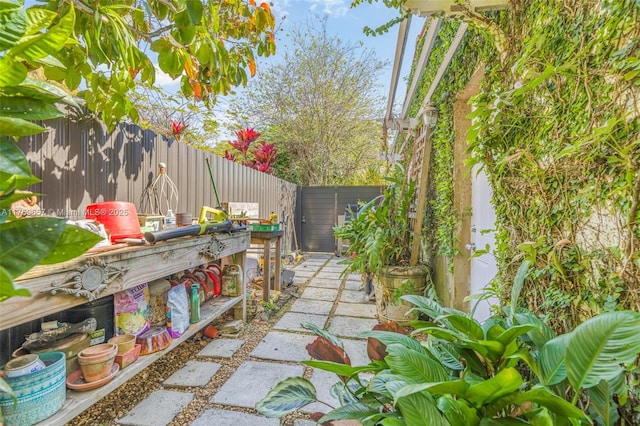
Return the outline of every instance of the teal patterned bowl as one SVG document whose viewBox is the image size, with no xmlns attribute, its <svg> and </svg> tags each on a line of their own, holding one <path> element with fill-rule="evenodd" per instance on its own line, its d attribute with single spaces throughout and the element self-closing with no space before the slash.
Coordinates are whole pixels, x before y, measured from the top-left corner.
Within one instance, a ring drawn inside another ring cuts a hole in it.
<svg viewBox="0 0 640 426">
<path fill-rule="evenodd" d="M 16 377 L 10 377 L 4 379 L 14 392 L 17 399 L 16 406 L 12 397 L 6 393 L 0 391 L 0 405 L 4 418 L 5 426 L 29 426 L 41 421 L 55 414 L 64 404 L 66 397 L 66 361 L 64 352 L 46 352 L 38 355 L 47 367 L 34 373 Z"/>
</svg>

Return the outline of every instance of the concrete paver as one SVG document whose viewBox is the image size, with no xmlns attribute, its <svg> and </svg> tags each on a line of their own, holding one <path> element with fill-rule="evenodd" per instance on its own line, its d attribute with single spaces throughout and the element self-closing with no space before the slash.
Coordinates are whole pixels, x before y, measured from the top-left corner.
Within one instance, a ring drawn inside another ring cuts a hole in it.
<svg viewBox="0 0 640 426">
<path fill-rule="evenodd" d="M 334 302 L 336 298 L 339 290 L 311 287 L 307 287 L 303 292 L 300 297 L 303 298 L 315 300 L 321 300 Z"/>
<path fill-rule="evenodd" d="M 197 356 L 202 357 L 211 357 L 228 358 L 232 357 L 235 352 L 241 347 L 244 341 L 239 339 L 233 339 L 221 338 L 219 339 L 215 339 L 197 354 Z"/>
<path fill-rule="evenodd" d="M 303 284 L 307 282 L 309 278 L 299 277 L 294 276 L 293 283 L 294 285 L 298 285 Z"/>
<path fill-rule="evenodd" d="M 295 420 L 294 421 L 293 426 L 317 426 L 317 422 L 311 420 L 303 419 L 297 419 Z"/>
<path fill-rule="evenodd" d="M 191 426 L 209 426 L 213 425 L 228 426 L 232 425 L 235 426 L 279 426 L 280 422 L 278 419 L 270 418 L 253 414 L 235 411 L 216 409 L 206 409 L 193 423 L 192 421 Z"/>
<path fill-rule="evenodd" d="M 341 295 L 340 302 L 355 303 L 362 303 L 366 294 L 362 291 L 344 290 L 343 291 Z"/>
<path fill-rule="evenodd" d="M 319 272 L 317 273 L 316 278 L 329 279 L 339 279 L 340 273 L 336 272 L 325 272 L 323 267 L 323 269 Z"/>
<path fill-rule="evenodd" d="M 356 280 L 346 280 L 345 285 L 344 289 L 346 290 L 359 291 L 364 291 L 362 282 L 360 280 L 354 281 Z"/>
<path fill-rule="evenodd" d="M 332 396 L 331 397 L 330 390 L 331 386 L 340 381 L 337 375 L 323 370 L 314 369 L 310 380 L 311 382 L 317 390 L 317 399 L 333 407 L 339 407 L 339 401 Z M 308 405 L 302 408 L 301 411 L 307 413 L 319 412 L 326 413 L 331 409 L 326 405 L 317 402 Z"/>
<path fill-rule="evenodd" d="M 338 278 L 333 279 L 327 278 L 317 278 L 317 277 L 312 279 L 309 283 L 309 287 L 318 287 L 323 288 L 338 289 L 341 285 L 341 280 Z"/>
<path fill-rule="evenodd" d="M 295 271 L 296 273 L 295 277 L 297 277 L 300 279 L 305 279 L 307 280 L 313 277 L 316 273 L 316 271 L 312 270 L 304 269 L 302 270 L 297 270 Z"/>
<path fill-rule="evenodd" d="M 348 316 L 355 317 L 370 318 L 374 319 L 377 318 L 377 312 L 375 304 L 371 303 L 344 303 L 338 303 L 335 313 L 336 316 Z"/>
<path fill-rule="evenodd" d="M 309 331 L 300 326 L 301 323 L 311 323 L 323 329 L 329 316 L 325 315 L 320 315 L 291 312 L 287 312 L 282 317 L 275 325 L 273 328 L 277 330 L 299 331 L 308 333 Z"/>
<path fill-rule="evenodd" d="M 286 332 L 276 332 L 272 331 L 266 335 L 254 350 L 249 355 L 253 357 L 270 360 L 291 361 L 295 362 L 310 359 L 305 347 L 315 339 L 315 336 L 304 335 Z"/>
<path fill-rule="evenodd" d="M 341 274 L 346 268 L 346 266 L 334 265 L 328 264 L 322 268 L 322 272 L 327 272 Z"/>
<path fill-rule="evenodd" d="M 369 364 L 370 360 L 367 354 L 367 340 L 357 340 L 353 339 L 341 338 L 341 340 L 344 346 L 344 349 L 349 356 L 351 361 L 351 366 L 361 366 Z"/>
<path fill-rule="evenodd" d="M 349 317 L 335 316 L 332 320 L 328 331 L 337 336 L 342 337 L 346 337 L 358 339 L 365 339 L 359 335 L 365 331 L 370 331 L 374 326 L 378 324 L 378 321 L 374 319 L 359 318 Z"/>
<path fill-rule="evenodd" d="M 164 386 L 175 387 L 200 387 L 206 385 L 221 367 L 221 364 L 210 362 L 194 361 L 192 360 L 187 362 L 185 366 L 173 374 L 167 379 L 163 383 Z"/>
<path fill-rule="evenodd" d="M 279 382 L 289 377 L 298 376 L 303 376 L 304 368 L 300 365 L 295 366 L 268 362 L 245 361 L 224 384 L 211 400 L 212 403 L 251 408 L 261 399 Z"/>
<path fill-rule="evenodd" d="M 183 392 L 164 390 L 159 390 L 154 392 L 138 404 L 124 417 L 117 422 L 120 424 L 130 426 L 163 426 L 169 424 L 177 414 L 181 412 L 184 407 L 190 403 L 193 398 L 194 394 Z"/>
<path fill-rule="evenodd" d="M 314 314 L 323 315 L 329 315 L 330 312 L 333 306 L 333 302 L 327 301 L 316 301 L 309 299 L 299 299 L 291 305 L 290 312 L 294 312 Z"/>
</svg>

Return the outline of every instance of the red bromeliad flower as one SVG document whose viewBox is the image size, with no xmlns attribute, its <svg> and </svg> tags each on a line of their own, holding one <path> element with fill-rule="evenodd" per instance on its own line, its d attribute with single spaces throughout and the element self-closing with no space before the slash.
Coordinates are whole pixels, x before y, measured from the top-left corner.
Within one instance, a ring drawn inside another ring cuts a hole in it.
<svg viewBox="0 0 640 426">
<path fill-rule="evenodd" d="M 179 136 L 188 126 L 183 120 L 175 121 L 177 120 L 171 120 L 172 129 L 174 137 L 175 136 Z"/>
<path fill-rule="evenodd" d="M 239 140 L 247 143 L 250 144 L 252 143 L 260 137 L 261 133 L 256 131 L 252 128 L 246 128 L 244 129 L 236 130 L 235 132 Z"/>
</svg>

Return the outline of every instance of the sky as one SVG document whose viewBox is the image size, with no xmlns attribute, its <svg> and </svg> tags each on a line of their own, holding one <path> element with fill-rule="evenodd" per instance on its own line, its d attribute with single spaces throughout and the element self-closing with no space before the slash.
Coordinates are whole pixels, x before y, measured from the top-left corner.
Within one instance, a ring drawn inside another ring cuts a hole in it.
<svg viewBox="0 0 640 426">
<path fill-rule="evenodd" d="M 388 62 L 387 66 L 377 79 L 380 92 L 386 99 L 389 93 L 399 25 L 395 25 L 384 35 L 368 36 L 363 33 L 363 28 L 367 26 L 375 28 L 397 16 L 397 11 L 387 8 L 380 2 L 369 3 L 365 1 L 354 9 L 350 7 L 352 0 L 271 0 L 271 9 L 276 19 L 276 26 L 281 29 L 276 36 L 276 56 L 268 58 L 257 57 L 258 74 L 261 67 L 282 60 L 286 47 L 284 34 L 292 27 L 306 24 L 317 16 L 328 16 L 327 26 L 329 34 L 338 36 L 346 42 L 354 43 L 361 41 L 365 47 L 374 51 L 378 59 Z M 409 74 L 411 62 L 415 49 L 416 39 L 424 24 L 424 18 L 414 16 L 410 24 L 408 40 L 394 104 L 401 106 L 407 86 L 406 79 Z M 157 75 L 156 83 L 169 91 L 177 90 L 178 85 L 166 75 Z M 228 99 L 220 98 L 217 110 L 223 111 Z"/>
</svg>

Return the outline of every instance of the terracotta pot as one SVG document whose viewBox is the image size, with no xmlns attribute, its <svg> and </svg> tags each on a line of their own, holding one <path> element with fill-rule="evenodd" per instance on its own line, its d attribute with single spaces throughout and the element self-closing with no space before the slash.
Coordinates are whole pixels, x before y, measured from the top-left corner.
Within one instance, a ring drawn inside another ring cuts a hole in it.
<svg viewBox="0 0 640 426">
<path fill-rule="evenodd" d="M 118 351 L 118 345 L 109 343 L 92 346 L 79 352 L 77 356 L 79 363 L 86 362 L 96 362 L 103 361 L 116 356 Z"/>
<path fill-rule="evenodd" d="M 93 382 L 107 377 L 111 372 L 116 356 L 117 351 L 113 351 L 109 359 L 104 359 L 97 361 L 89 361 L 78 359 L 82 375 L 87 383 Z"/>
<path fill-rule="evenodd" d="M 117 354 L 120 355 L 125 354 L 135 346 L 136 336 L 132 334 L 126 334 L 124 335 L 120 335 L 113 337 L 107 342 L 111 344 L 117 344 L 118 348 Z"/>
</svg>

